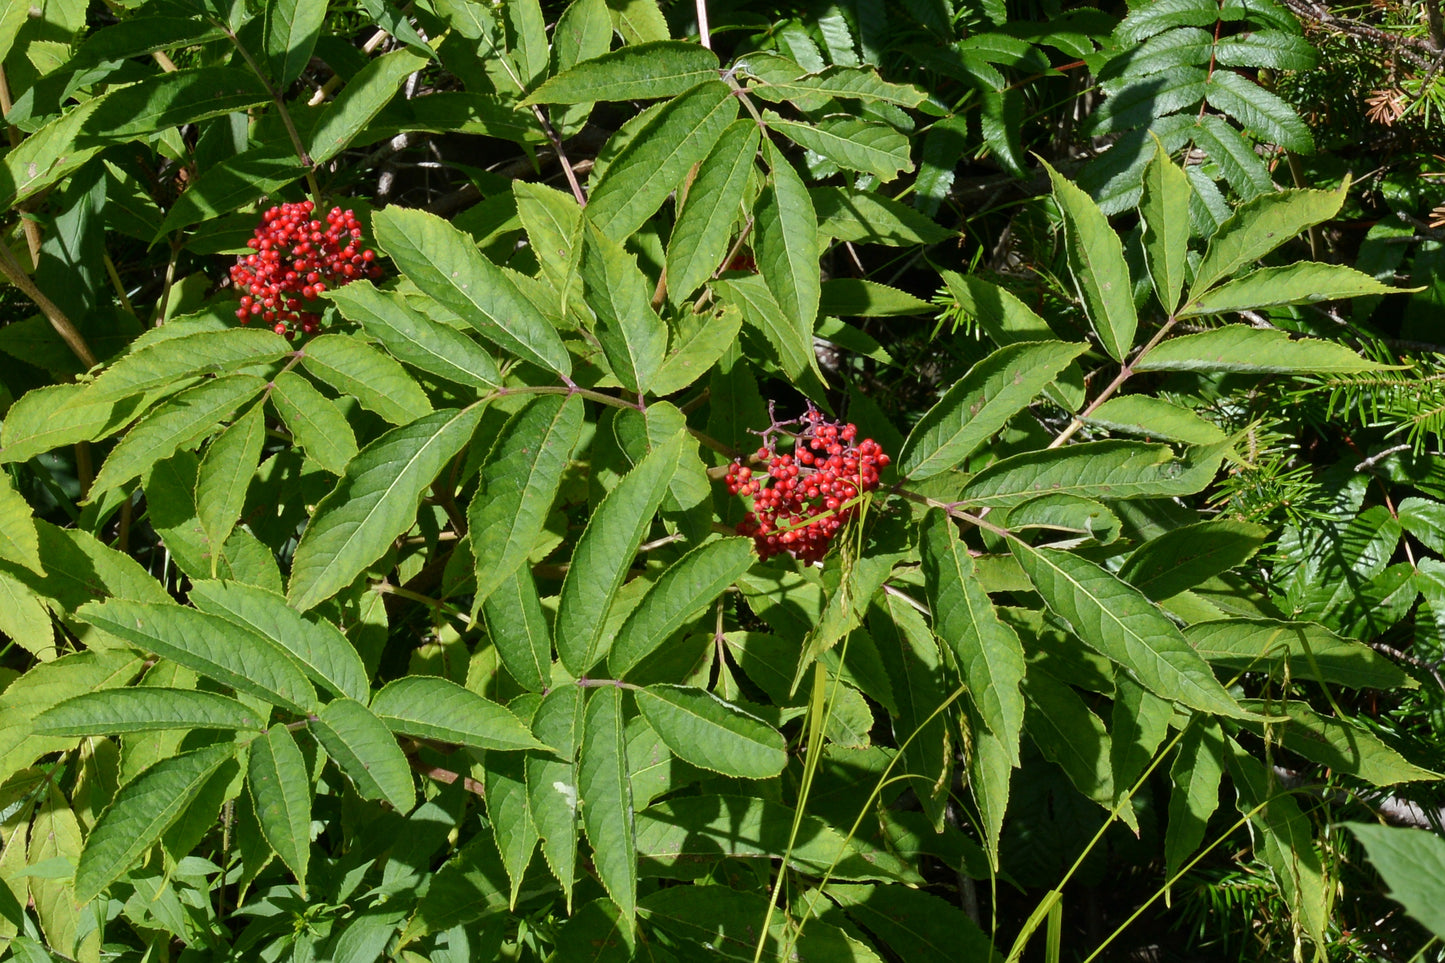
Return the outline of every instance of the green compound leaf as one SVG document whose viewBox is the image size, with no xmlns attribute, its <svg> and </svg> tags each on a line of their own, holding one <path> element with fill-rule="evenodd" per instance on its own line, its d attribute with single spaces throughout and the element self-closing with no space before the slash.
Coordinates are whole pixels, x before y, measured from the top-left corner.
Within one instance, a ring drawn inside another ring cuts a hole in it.
<svg viewBox="0 0 1445 963">
<path fill-rule="evenodd" d="M 807 123 L 785 120 L 773 111 L 764 111 L 763 118 L 768 127 L 781 133 L 798 145 L 814 152 L 846 169 L 872 174 L 882 183 L 893 181 L 899 174 L 913 170 L 908 137 L 888 124 L 851 118 L 825 118 L 815 123 Z"/>
<path fill-rule="evenodd" d="M 1178 317 L 1218 314 L 1295 304 L 1306 304 L 1364 296 L 1401 293 L 1401 289 L 1384 284 L 1373 277 L 1343 265 L 1307 262 L 1280 267 L 1262 268 L 1252 273 L 1225 283 L 1196 297 L 1188 298 Z"/>
<path fill-rule="evenodd" d="M 90 602 L 78 608 L 77 618 L 133 644 L 136 648 L 168 658 L 236 690 L 303 715 L 316 708 L 316 692 L 299 665 L 285 651 L 257 633 L 213 615 L 171 603 L 146 603 L 112 599 L 102 603 Z"/>
<path fill-rule="evenodd" d="M 692 947 L 685 958 L 718 960 L 730 963 L 750 963 L 754 961 L 825 960 L 834 963 L 880 963 L 880 959 L 873 951 L 840 928 L 819 919 L 811 918 L 801 933 L 781 914 L 774 912 L 762 938 L 769 908 L 765 895 L 711 886 L 678 886 L 657 890 L 639 901 L 639 914 L 653 927 L 659 928 Z M 761 955 L 754 955 L 761 942 Z"/>
<path fill-rule="evenodd" d="M 305 345 L 303 364 L 310 373 L 343 394 L 351 395 L 363 406 L 393 424 L 405 424 L 432 412 L 432 405 L 416 381 L 393 359 L 355 337 L 337 334 L 326 334 L 312 339 Z"/>
<path fill-rule="evenodd" d="M 469 532 L 474 545 L 486 545 L 486 551 L 475 551 L 476 599 L 480 603 L 517 574 L 541 536 L 567 466 L 581 438 L 584 424 L 584 404 L 579 396 L 543 395 L 533 400 L 510 419 L 498 437 L 481 471 L 482 486 L 468 508 Z"/>
<path fill-rule="evenodd" d="M 0 475 L 0 557 L 19 563 L 38 575 L 43 575 L 39 546 L 39 537 L 33 512 L 29 504 L 15 488 L 8 474 Z"/>
<path fill-rule="evenodd" d="M 1389 888 L 1390 896 L 1402 904 L 1410 915 L 1420 922 L 1438 938 L 1445 939 L 1445 841 L 1425 830 L 1346 822 L 1346 827 L 1359 839 L 1371 861 Z"/>
<path fill-rule="evenodd" d="M 269 640 L 278 647 L 290 653 L 312 680 L 339 696 L 348 696 L 363 702 L 370 694 L 366 670 L 355 648 L 342 632 L 329 621 L 308 619 L 287 604 L 281 594 L 233 581 L 194 581 L 189 594 L 190 601 L 200 610 L 247 629 Z"/>
<path fill-rule="evenodd" d="M 1007 88 L 1003 90 L 987 90 L 983 92 L 980 107 L 980 124 L 984 142 L 1002 167 L 1015 177 L 1024 178 L 1029 176 L 1023 151 L 1021 133 L 1023 127 L 1025 103 L 1021 94 L 1017 89 Z"/>
<path fill-rule="evenodd" d="M 1315 143 L 1309 128 L 1289 103 L 1257 83 L 1231 70 L 1211 71 L 1205 96 L 1209 106 L 1231 117 L 1260 139 L 1270 141 L 1289 151 L 1305 154 L 1314 153 Z"/>
<path fill-rule="evenodd" d="M 6 688 L 4 701 L 0 705 L 0 784 L 45 754 L 75 748 L 74 738 L 37 736 L 30 729 L 35 716 L 64 700 L 83 693 L 123 686 L 133 681 L 142 668 L 142 660 L 121 647 L 102 651 L 90 650 L 63 656 L 35 666 Z"/>
<path fill-rule="evenodd" d="M 622 677 L 675 633 L 693 616 L 716 599 L 756 561 L 751 538 L 722 538 L 697 547 L 672 564 L 649 588 L 618 630 L 609 654 L 608 669 L 616 677 Z"/>
<path fill-rule="evenodd" d="M 336 487 L 320 502 L 297 547 L 288 588 L 288 602 L 301 612 L 312 608 L 352 582 L 387 551 L 392 541 L 413 525 L 423 494 L 454 456 L 469 442 L 483 411 L 476 404 L 466 409 L 442 409 L 383 435 L 352 458 Z"/>
<path fill-rule="evenodd" d="M 1350 182 L 1348 177 L 1337 191 L 1291 190 L 1265 194 L 1238 207 L 1211 237 L 1205 256 L 1198 266 L 1191 289 L 1191 297 L 1212 287 L 1220 280 L 1236 273 L 1240 268 L 1250 265 L 1311 227 L 1328 220 L 1338 213 L 1347 195 Z"/>
<path fill-rule="evenodd" d="M 552 63 L 554 75 L 559 75 L 586 61 L 602 56 L 610 48 L 613 35 L 612 22 L 605 0 L 573 0 L 560 15 L 553 30 Z M 550 111 L 551 122 L 564 140 L 581 130 L 590 116 L 594 104 L 588 100 Z"/>
<path fill-rule="evenodd" d="M 606 635 L 607 613 L 626 576 L 638 548 L 664 498 L 676 469 L 686 435 L 680 432 L 648 453 L 601 501 L 578 540 L 560 592 L 554 636 L 560 660 L 574 676 L 582 676 L 605 656 L 612 640 Z"/>
<path fill-rule="evenodd" d="M 874 600 L 868 614 L 868 630 L 875 640 L 897 704 L 892 724 L 895 740 L 902 747 L 910 784 L 936 830 L 943 825 L 953 766 L 951 747 L 952 735 L 943 715 L 932 715 L 946 697 L 944 665 L 938 642 L 920 612 L 893 594 L 886 593 Z"/>
<path fill-rule="evenodd" d="M 534 692 L 542 692 L 549 686 L 552 661 L 551 635 L 531 571 L 524 566 L 518 568 L 495 589 L 491 591 L 480 607 L 487 632 L 509 674 L 524 688 Z"/>
<path fill-rule="evenodd" d="M 225 430 L 210 443 L 200 464 L 195 490 L 196 516 L 211 546 L 223 546 L 237 523 L 245 504 L 246 495 L 259 463 L 265 436 L 264 405 L 257 404 Z"/>
<path fill-rule="evenodd" d="M 1217 519 L 1173 529 L 1145 543 L 1134 551 L 1119 571 L 1120 578 L 1130 583 L 1154 601 L 1165 599 L 1243 563 L 1263 545 L 1269 536 L 1269 530 L 1261 526 L 1229 519 Z"/>
<path fill-rule="evenodd" d="M 960 501 L 990 506 L 1011 506 L 1043 494 L 1069 494 L 1103 500 L 1179 496 L 1197 493 L 1214 479 L 1224 448 L 1223 444 L 1188 448 L 1183 458 L 1176 458 L 1170 446 L 1113 440 L 1078 444 L 1050 450 L 1028 452 L 999 461 L 972 478 L 960 495 Z"/>
<path fill-rule="evenodd" d="M 1221 65 L 1235 67 L 1266 67 L 1276 70 L 1304 71 L 1314 68 L 1319 62 L 1320 53 L 1305 37 L 1283 31 L 1265 29 L 1221 39 L 1215 47 L 1216 62 Z"/>
<path fill-rule="evenodd" d="M 753 247 L 760 275 L 786 317 L 796 319 L 798 325 L 811 335 L 821 295 L 821 281 L 819 269 L 820 246 L 817 230 L 817 217 L 806 187 L 789 160 L 769 142 L 764 142 L 764 152 L 770 171 L 768 182 L 754 209 Z"/>
<path fill-rule="evenodd" d="M 1312 622 L 1282 622 L 1265 619 L 1227 619 L 1197 623 L 1186 627 L 1183 632 L 1193 647 L 1208 661 L 1234 671 L 1268 672 L 1281 678 L 1285 672 L 1294 679 L 1309 679 L 1357 688 L 1376 688 L 1386 690 L 1416 688 L 1419 683 L 1388 658 L 1362 642 L 1343 638 Z"/>
<path fill-rule="evenodd" d="M 527 754 L 525 768 L 527 792 L 532 816 L 541 839 L 544 857 L 570 902 L 576 873 L 576 850 L 579 827 L 577 763 L 577 750 L 582 739 L 584 715 L 583 689 L 575 685 L 556 686 L 544 697 L 533 718 L 532 729 L 537 738 L 556 748 L 552 753 L 538 751 Z"/>
<path fill-rule="evenodd" d="M 190 183 L 169 209 L 156 231 L 153 241 L 159 241 L 179 230 L 248 207 L 257 197 L 274 195 L 280 189 L 304 176 L 306 169 L 300 165 L 293 147 L 288 142 L 269 142 L 256 146 L 209 167 L 194 181 Z"/>
<path fill-rule="evenodd" d="M 1163 439 L 1194 445 L 1210 445 L 1225 441 L 1229 438 L 1221 429 L 1192 410 L 1149 395 L 1116 395 L 1094 410 L 1085 420 L 1090 424 L 1149 439 Z"/>
<path fill-rule="evenodd" d="M 44 662 L 56 657 L 54 628 L 50 612 L 44 601 L 29 588 L 5 572 L 0 571 L 0 631 L 22 648 Z"/>
<path fill-rule="evenodd" d="M 157 687 L 131 687 L 82 694 L 60 703 L 36 717 L 32 730 L 39 735 L 64 736 L 92 736 L 175 729 L 260 730 L 266 721 L 254 710 L 234 699 L 211 692 Z"/>
<path fill-rule="evenodd" d="M 83 905 L 97 896 L 130 868 L 178 819 L 216 770 L 233 758 L 237 747 L 231 744 L 221 744 L 170 757 L 153 765 L 120 789 L 111 805 L 103 812 L 88 836 L 75 871 L 74 885 L 76 901 Z"/>
<path fill-rule="evenodd" d="M 1048 341 L 1011 344 L 994 352 L 978 363 L 920 418 L 898 456 L 898 472 L 916 481 L 954 468 L 1039 395 L 1074 359 L 1087 350 L 1087 344 Z"/>
<path fill-rule="evenodd" d="M 668 40 L 627 46 L 580 63 L 550 78 L 523 101 L 522 106 L 537 104 L 571 104 L 665 98 L 680 95 L 706 81 L 716 79 L 719 65 L 717 57 L 712 51 L 695 43 Z"/>
<path fill-rule="evenodd" d="M 1112 810 L 1117 800 L 1111 759 L 1112 744 L 1103 721 L 1091 710 L 1073 688 L 1038 668 L 1028 674 L 1024 687 L 1029 703 L 1029 735 L 1044 757 L 1057 764 L 1080 793 L 1107 810 Z M 1131 805 L 1125 800 L 1119 811 L 1119 818 L 1137 833 L 1138 822 Z"/>
<path fill-rule="evenodd" d="M 637 849 L 621 690 L 613 686 L 595 691 L 587 701 L 583 737 L 578 766 L 578 788 L 584 827 L 593 850 L 593 861 L 604 887 L 629 921 L 635 917 L 637 892 Z"/>
<path fill-rule="evenodd" d="M 936 312 L 935 306 L 908 293 L 887 285 L 863 279 L 847 278 L 834 278 L 822 282 L 819 310 L 821 314 L 846 317 L 929 316 Z"/>
<path fill-rule="evenodd" d="M 780 733 L 760 720 L 705 690 L 682 686 L 657 684 L 633 691 L 639 711 L 672 752 L 685 761 L 697 766 L 740 778 L 763 779 L 777 775 L 786 763 L 784 743 Z"/>
<path fill-rule="evenodd" d="M 249 70 L 237 67 L 201 67 L 179 70 L 150 77 L 105 95 L 81 125 L 84 133 L 111 142 L 153 133 L 258 106 L 272 100 L 263 83 Z"/>
<path fill-rule="evenodd" d="M 1225 736 L 1224 762 L 1237 791 L 1236 808 L 1250 819 L 1256 838 L 1256 854 L 1274 873 L 1291 914 L 1317 945 L 1324 943 L 1334 888 L 1327 876 L 1319 853 L 1313 844 L 1313 825 L 1292 794 L 1280 792 L 1274 773 L 1230 737 Z"/>
<path fill-rule="evenodd" d="M 940 274 L 950 294 L 958 304 L 963 316 L 973 319 L 994 342 L 1002 346 L 1020 342 L 1051 341 L 1056 339 L 1055 333 L 1041 317 L 1007 289 L 975 277 L 944 270 Z M 1077 411 L 1084 403 L 1084 393 L 1081 374 L 1076 365 L 1066 369 L 1046 391 L 1047 396 L 1068 410 Z"/>
<path fill-rule="evenodd" d="M 812 321 L 784 311 L 762 277 L 755 275 L 714 282 L 711 286 L 722 298 L 738 307 L 747 323 L 761 332 L 775 352 L 778 366 L 807 395 L 817 401 L 825 399 L 826 391 L 814 348 Z"/>
<path fill-rule="evenodd" d="M 753 170 L 760 134 L 757 124 L 741 119 L 728 126 L 701 164 L 668 240 L 666 268 L 669 297 L 674 304 L 680 303 L 694 292 L 721 266 L 732 239 L 734 224 L 740 219 L 747 181 Z"/>
<path fill-rule="evenodd" d="M 709 154 L 723 132 L 736 118 L 739 105 L 730 88 L 719 80 L 708 80 L 659 107 L 611 161 L 592 189 L 586 209 L 587 218 L 612 240 L 622 242 L 636 232 L 678 186 L 691 169 Z"/>
<path fill-rule="evenodd" d="M 350 425 L 336 405 L 305 378 L 292 372 L 282 372 L 274 379 L 270 397 L 271 403 L 292 434 L 293 439 L 321 468 L 334 475 L 342 475 L 346 465 L 357 452 L 355 437 Z"/>
<path fill-rule="evenodd" d="M 881 80 L 874 68 L 854 68 L 843 66 L 834 66 L 793 79 L 777 78 L 750 84 L 747 93 L 767 102 L 782 102 L 797 97 L 845 98 L 870 103 L 885 103 L 913 109 L 926 99 L 925 93 L 917 87 L 890 83 Z"/>
<path fill-rule="evenodd" d="M 1165 846 L 1166 869 L 1171 878 L 1187 858 L 1197 850 L 1205 836 L 1210 818 L 1217 808 L 1220 796 L 1219 789 L 1223 773 L 1224 745 L 1217 722 L 1195 717 L 1185 731 L 1170 771 L 1171 786 Z"/>
<path fill-rule="evenodd" d="M 276 725 L 250 744 L 249 751 L 247 785 L 262 834 L 271 847 L 293 873 L 298 881 L 303 899 L 306 894 L 306 879 L 311 848 L 311 813 L 312 803 L 310 774 L 305 759 L 293 736 L 285 726 Z"/>
<path fill-rule="evenodd" d="M 579 311 L 582 279 L 578 270 L 582 249 L 582 208 L 572 195 L 543 185 L 522 181 L 516 181 L 511 185 L 518 216 L 527 235 L 528 242 L 539 262 L 541 278 L 548 282 L 561 298 L 552 300 L 564 315 Z"/>
<path fill-rule="evenodd" d="M 309 62 L 326 18 L 326 6 L 302 0 L 268 0 L 265 12 L 265 45 L 273 77 L 279 88 L 284 89 L 296 81 Z"/>
<path fill-rule="evenodd" d="M 137 397 L 118 402 L 110 401 L 92 402 L 88 385 L 70 383 L 32 389 L 20 397 L 9 409 L 0 428 L 0 463 L 20 462 L 61 446 L 103 437 L 130 421 L 136 412 L 143 410 L 153 398 Z"/>
<path fill-rule="evenodd" d="M 508 908 L 508 879 L 491 833 L 478 833 L 457 855 L 436 873 L 399 939 L 398 949 L 429 934 L 443 932 L 504 911 Z"/>
<path fill-rule="evenodd" d="M 1235 324 L 1167 340 L 1148 352 L 1134 367 L 1141 371 L 1211 371 L 1250 374 L 1294 374 L 1299 375 L 1387 370 L 1387 366 L 1361 357 L 1345 345 L 1311 338 L 1291 339 L 1286 332 L 1275 329 L 1258 329 L 1247 325 Z"/>
<path fill-rule="evenodd" d="M 211 374 L 223 374 L 241 368 L 273 362 L 295 351 L 287 340 L 271 331 L 251 328 L 199 332 L 150 344 L 119 359 L 104 371 L 86 390 L 86 402 L 112 401 L 134 396 L 159 388 L 171 387 L 185 378 Z"/>
<path fill-rule="evenodd" d="M 638 813 L 636 823 L 641 875 L 684 880 L 708 875 L 722 859 L 785 860 L 787 868 L 811 876 L 829 875 L 833 879 L 919 882 L 920 878 L 906 860 L 830 824 L 826 819 L 810 814 L 800 815 L 796 839 L 789 845 L 790 830 L 795 814 L 786 804 L 758 797 L 711 792 L 694 796 L 675 796 Z"/>
<path fill-rule="evenodd" d="M 499 388 L 502 382 L 496 363 L 482 347 L 455 329 L 431 320 L 410 306 L 405 298 L 396 292 L 378 290 L 368 281 L 357 281 L 337 290 L 325 292 L 345 317 L 358 323 L 400 361 L 453 383 L 483 389 Z"/>
<path fill-rule="evenodd" d="M 87 162 L 106 145 L 102 142 L 79 148 L 75 145 L 78 138 L 115 91 L 89 100 L 41 127 L 5 155 L 0 180 L 0 201 L 7 209 L 65 178 Z M 5 10 L 17 9 L 13 4 Z"/>
<path fill-rule="evenodd" d="M 372 698 L 371 709 L 392 731 L 420 738 L 490 750 L 546 749 L 516 717 L 504 707 L 446 679 L 434 676 L 407 676 L 387 684 Z"/>
<path fill-rule="evenodd" d="M 1248 200 L 1274 193 L 1275 188 L 1269 169 L 1255 151 L 1254 142 L 1218 114 L 1205 114 L 1186 127 L 1188 134 L 1198 148 L 1206 151 L 1211 159 L 1217 163 L 1227 184 L 1242 198 Z M 1211 189 L 1204 184 L 1213 184 L 1206 178 L 1200 179 L 1197 168 L 1187 168 L 1186 172 L 1196 193 L 1196 199 L 1206 202 L 1212 211 L 1209 218 L 1217 223 L 1228 218 L 1228 208 L 1216 193 L 1217 202 L 1207 202 L 1204 194 Z"/>
<path fill-rule="evenodd" d="M 1175 165 L 1161 143 L 1156 140 L 1154 156 L 1145 168 L 1139 211 L 1143 227 L 1142 238 L 1146 262 L 1156 294 L 1165 311 L 1172 313 L 1178 304 L 1184 281 L 1190 229 L 1188 210 L 1192 190 L 1187 176 L 1181 168 Z"/>
<path fill-rule="evenodd" d="M 321 710 L 310 726 L 318 741 L 352 783 L 363 798 L 386 802 L 399 812 L 407 813 L 415 803 L 415 789 L 409 763 L 388 726 L 363 704 L 347 697 L 331 701 Z"/>
<path fill-rule="evenodd" d="M 1024 701 L 1019 689 L 1025 673 L 1024 651 L 1016 633 L 999 620 L 989 596 L 977 578 L 974 563 L 947 513 L 936 508 L 928 513 L 921 532 L 923 565 L 935 634 L 953 650 L 982 721 L 1001 742 L 1012 762 L 1017 765 L 1019 743 L 1023 728 Z"/>
<path fill-rule="evenodd" d="M 1445 504 L 1429 499 L 1410 497 L 1401 500 L 1397 506 L 1397 518 L 1403 528 L 1437 553 L 1445 554 Z"/>
<path fill-rule="evenodd" d="M 651 305 L 650 287 L 634 256 L 593 226 L 589 224 L 582 253 L 581 271 L 587 302 L 597 318 L 596 336 L 611 369 L 626 390 L 638 394 L 646 392 L 662 363 L 667 349 L 667 328 Z"/>
<path fill-rule="evenodd" d="M 1243 704 L 1259 713 L 1288 717 L 1288 723 L 1270 723 L 1270 736 L 1292 752 L 1341 773 L 1360 778 L 1376 786 L 1389 786 L 1412 781 L 1440 780 L 1441 774 L 1413 765 L 1373 733 L 1348 719 L 1327 716 L 1298 701 L 1282 703 L 1260 700 L 1244 700 Z M 1244 726 L 1259 734 L 1263 733 L 1263 724 L 1246 720 Z"/>
<path fill-rule="evenodd" d="M 958 303 L 965 316 L 978 321 L 990 338 L 1001 344 L 1050 341 L 1056 338 L 1046 321 L 1008 289 L 973 276 L 944 270 L 941 275 L 949 292 Z"/>
<path fill-rule="evenodd" d="M 426 66 L 429 59 L 407 48 L 385 54 L 372 60 L 356 73 L 318 119 L 310 138 L 309 152 L 312 162 L 319 165 L 332 158 L 346 148 L 395 96 L 408 76 Z"/>
<path fill-rule="evenodd" d="M 839 903 L 851 919 L 879 937 L 902 960 L 968 960 L 989 961 L 995 958 L 992 942 L 973 920 L 956 906 L 931 893 L 901 885 L 829 885 L 828 897 Z"/>
<path fill-rule="evenodd" d="M 1218 682 L 1206 661 L 1196 652 L 1173 622 L 1140 592 L 1091 561 L 1065 551 L 1032 548 L 1016 540 L 1011 545 L 1014 556 L 1051 611 L 1068 624 L 1076 637 L 1127 670 L 1140 684 L 1159 697 L 1203 711 L 1237 718 L 1247 715 Z"/>
<path fill-rule="evenodd" d="M 526 877 L 526 871 L 531 862 L 540 837 L 531 814 L 525 775 L 527 757 L 522 754 L 501 754 L 486 757 L 484 788 L 487 815 L 510 882 L 510 902 L 514 905 Z M 515 699 L 513 708 L 523 708 L 530 713 L 540 701 L 539 695 L 520 706 Z"/>
<path fill-rule="evenodd" d="M 112 451 L 94 481 L 87 496 L 91 500 L 142 475 L 157 462 L 196 444 L 209 435 L 240 406 L 263 390 L 266 383 L 262 378 L 249 374 L 232 374 L 198 385 L 161 404 L 129 430 Z"/>
<path fill-rule="evenodd" d="M 952 234 L 922 213 L 907 205 L 884 195 L 854 191 L 839 187 L 816 187 L 809 190 L 818 217 L 820 236 L 846 241 L 895 246 L 938 243 L 949 238 Z"/>
<path fill-rule="evenodd" d="M 445 220 L 423 211 L 391 207 L 377 213 L 373 219 L 378 243 L 390 254 L 404 273 L 421 289 L 495 344 L 518 357 L 564 376 L 571 374 L 571 359 L 554 325 L 524 295 L 510 276 L 478 251 L 474 239 Z"/>
<path fill-rule="evenodd" d="M 1121 242 L 1097 204 L 1083 191 L 1044 162 L 1053 185 L 1054 197 L 1064 217 L 1070 269 L 1092 325 L 1102 344 L 1111 357 L 1122 362 L 1132 347 L 1137 321 L 1132 293 L 1133 289 Z"/>
<path fill-rule="evenodd" d="M 741 311 L 734 305 L 720 302 L 706 314 L 686 317 L 672 342 L 672 348 L 655 377 L 652 385 L 653 393 L 662 398 L 687 387 L 709 372 L 737 341 L 743 320 Z"/>
</svg>

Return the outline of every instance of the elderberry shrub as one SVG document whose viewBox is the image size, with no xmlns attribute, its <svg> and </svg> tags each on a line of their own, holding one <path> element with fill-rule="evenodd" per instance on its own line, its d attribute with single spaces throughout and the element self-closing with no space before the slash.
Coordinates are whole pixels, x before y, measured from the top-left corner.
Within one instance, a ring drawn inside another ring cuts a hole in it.
<svg viewBox="0 0 1445 963">
<path fill-rule="evenodd" d="M 257 319 L 288 338 L 316 333 L 322 314 L 311 306 L 321 292 L 360 278 L 378 279 L 383 274 L 372 250 L 358 247 L 363 230 L 353 211 L 334 207 L 326 216 L 325 224 L 312 218 L 314 203 L 310 200 L 269 207 L 247 245 L 256 253 L 240 256 L 230 271 L 232 282 L 241 295 L 236 315 L 243 325 Z"/>
<path fill-rule="evenodd" d="M 763 444 L 754 455 L 756 461 L 766 465 L 766 475 L 759 475 L 739 459 L 729 465 L 726 480 L 729 493 L 753 499 L 751 514 L 736 526 L 739 534 L 753 537 L 757 553 L 764 559 L 785 552 L 804 562 L 818 562 L 825 556 L 832 541 L 855 512 L 858 495 L 878 488 L 880 470 L 891 462 L 876 442 L 866 438 L 855 444 L 857 426 L 832 422 L 810 404 L 806 413 L 795 421 L 775 422 L 763 435 Z M 792 453 L 778 453 L 777 437 L 792 437 Z M 802 423 L 797 434 L 787 431 L 785 426 Z"/>
</svg>

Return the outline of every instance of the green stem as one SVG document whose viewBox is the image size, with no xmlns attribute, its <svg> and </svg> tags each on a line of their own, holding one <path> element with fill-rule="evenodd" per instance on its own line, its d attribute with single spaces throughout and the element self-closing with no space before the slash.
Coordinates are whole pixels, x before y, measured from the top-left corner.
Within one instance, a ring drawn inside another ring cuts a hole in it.
<svg viewBox="0 0 1445 963">
<path fill-rule="evenodd" d="M 0 243 L 0 271 L 11 284 L 17 288 L 39 307 L 42 313 L 80 361 L 89 369 L 97 365 L 97 359 L 85 339 L 64 312 L 42 292 L 11 254 L 8 243 Z"/>
<path fill-rule="evenodd" d="M 318 213 L 322 210 L 322 197 L 315 175 L 315 164 L 304 144 L 291 116 L 281 90 L 275 86 L 268 75 L 264 72 L 227 24 L 220 21 L 212 21 L 220 27 L 250 69 L 265 87 L 276 106 L 300 164 L 304 168 L 308 189 Z"/>
<path fill-rule="evenodd" d="M 1118 391 L 1121 386 L 1135 373 L 1135 367 L 1146 354 L 1162 341 L 1178 320 L 1175 316 L 1171 315 L 1150 340 L 1135 355 L 1131 360 L 1123 365 L 1118 374 L 1083 411 L 1074 417 L 1070 423 L 1047 447 L 1051 449 L 1060 447 L 1081 428 L 1089 416 Z"/>
</svg>

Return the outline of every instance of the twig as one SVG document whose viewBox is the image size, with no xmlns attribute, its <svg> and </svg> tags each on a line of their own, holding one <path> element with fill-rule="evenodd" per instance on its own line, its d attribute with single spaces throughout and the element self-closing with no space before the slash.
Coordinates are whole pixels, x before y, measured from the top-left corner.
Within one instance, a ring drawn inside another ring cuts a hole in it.
<svg viewBox="0 0 1445 963">
<path fill-rule="evenodd" d="M 696 12 L 698 24 L 700 45 L 711 50 L 710 30 L 706 0 L 696 0 Z"/>
<path fill-rule="evenodd" d="M 326 100 L 342 82 L 341 75 L 333 73 L 331 77 L 314 93 L 307 105 L 313 107 L 318 106 Z M 370 55 L 389 35 L 384 29 L 378 28 L 374 34 L 364 43 L 361 49 L 364 54 Z"/>
<path fill-rule="evenodd" d="M 38 225 L 33 221 L 23 216 L 26 205 L 21 205 L 21 222 L 30 252 L 33 266 L 38 267 L 41 242 Z M 13 107 L 5 71 L 0 64 L 0 112 L 8 114 Z M 12 150 L 21 143 L 20 131 L 12 124 L 7 126 L 7 134 Z"/>
<path fill-rule="evenodd" d="M 727 268 L 727 267 L 740 252 L 754 225 L 754 218 L 750 215 L 744 224 L 743 228 L 734 244 L 710 278 L 715 281 Z"/>
<path fill-rule="evenodd" d="M 1445 691 L 1445 678 L 1442 678 L 1439 668 L 1439 664 L 1426 661 L 1379 642 L 1370 642 L 1370 647 L 1392 659 L 1429 672 L 1443 691 Z"/>
<path fill-rule="evenodd" d="M 174 283 L 177 261 L 181 248 L 179 241 L 179 233 L 171 242 L 171 252 L 166 271 L 161 292 L 157 302 L 152 321 L 152 326 L 158 327 L 164 323 L 171 290 Z"/>
<path fill-rule="evenodd" d="M 540 123 L 559 160 L 566 178 L 574 196 L 580 206 L 585 208 L 587 200 L 574 171 L 571 163 L 566 154 L 559 136 L 551 124 L 546 113 L 540 105 L 533 105 L 532 110 Z"/>
<path fill-rule="evenodd" d="M 1389 50 L 1418 67 L 1429 68 L 1434 57 L 1440 53 L 1439 46 L 1421 39 L 1404 37 L 1345 18 L 1338 17 L 1326 6 L 1306 0 L 1284 0 L 1285 6 L 1298 16 L 1328 29 L 1360 39 Z M 1427 3 L 1427 17 L 1434 4 Z"/>
<path fill-rule="evenodd" d="M 1072 419 L 1070 423 L 1047 447 L 1051 449 L 1061 446 L 1083 426 L 1089 416 L 1114 394 L 1134 373 L 1134 365 L 1162 340 L 1175 324 L 1176 319 L 1171 316 L 1154 335 L 1135 355 L 1133 359 L 1123 365 L 1118 374 L 1087 407 Z"/>
<path fill-rule="evenodd" d="M 484 784 L 472 778 L 444 768 L 427 764 L 415 756 L 407 755 L 408 763 L 413 770 L 424 776 L 449 785 L 455 784 L 460 779 L 465 790 L 481 798 L 485 798 Z"/>
<path fill-rule="evenodd" d="M 883 586 L 885 593 L 899 599 L 918 611 L 926 617 L 931 618 L 931 613 L 928 606 L 893 586 L 885 582 Z"/>
<path fill-rule="evenodd" d="M 1403 451 L 1411 450 L 1414 446 L 1406 442 L 1389 448 L 1363 460 L 1354 467 L 1354 471 L 1358 473 L 1371 469 L 1386 458 Z"/>
<path fill-rule="evenodd" d="M 107 252 L 103 257 L 103 264 L 122 306 L 126 313 L 134 317 L 138 317 L 127 295 L 114 263 Z"/>
<path fill-rule="evenodd" d="M 35 303 L 74 354 L 89 369 L 99 363 L 85 339 L 63 311 L 40 290 L 11 253 L 7 244 L 0 243 L 0 273 L 4 274 L 7 280 Z"/>
</svg>

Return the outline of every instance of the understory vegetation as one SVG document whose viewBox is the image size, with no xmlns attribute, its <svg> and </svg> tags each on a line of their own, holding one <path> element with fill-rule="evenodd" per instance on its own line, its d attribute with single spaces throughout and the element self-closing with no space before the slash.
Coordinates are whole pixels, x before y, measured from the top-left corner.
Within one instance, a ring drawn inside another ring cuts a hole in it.
<svg viewBox="0 0 1445 963">
<path fill-rule="evenodd" d="M 1326 6 L 1305 0 L 1148 0 L 1087 6 L 1044 0 L 853 0 L 799 5 L 638 0 L 30 0 L 0 10 L 0 200 L 0 961 L 464 961 L 1445 960 L 1445 157 L 1445 26 L 1438 0 Z"/>
</svg>

